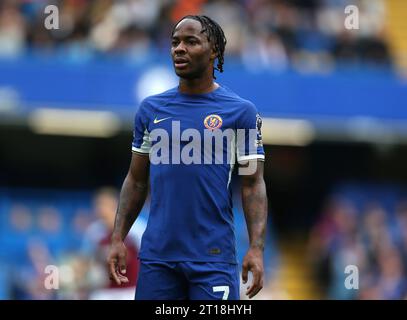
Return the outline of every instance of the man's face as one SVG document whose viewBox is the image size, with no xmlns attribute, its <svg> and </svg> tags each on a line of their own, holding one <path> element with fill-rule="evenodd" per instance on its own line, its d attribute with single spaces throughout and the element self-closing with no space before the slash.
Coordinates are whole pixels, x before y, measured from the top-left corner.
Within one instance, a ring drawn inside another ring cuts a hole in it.
<svg viewBox="0 0 407 320">
<path fill-rule="evenodd" d="M 108 228 L 113 229 L 116 211 L 117 209 L 118 203 L 116 198 L 110 195 L 102 194 L 101 194 L 96 197 L 94 204 L 95 210 L 97 215 Z"/>
<path fill-rule="evenodd" d="M 208 40 L 206 33 L 202 32 L 202 27 L 200 22 L 192 19 L 183 19 L 176 27 L 172 37 L 171 53 L 176 74 L 181 78 L 192 79 L 200 77 L 209 67 L 212 72 L 214 58 L 216 58 L 216 54 L 212 48 L 211 44 Z"/>
</svg>

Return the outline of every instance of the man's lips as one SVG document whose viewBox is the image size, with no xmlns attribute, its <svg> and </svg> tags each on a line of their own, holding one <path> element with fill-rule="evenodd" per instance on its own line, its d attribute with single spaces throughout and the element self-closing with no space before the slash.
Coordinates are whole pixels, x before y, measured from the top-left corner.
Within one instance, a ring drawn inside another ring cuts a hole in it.
<svg viewBox="0 0 407 320">
<path fill-rule="evenodd" d="M 177 68 L 185 68 L 188 64 L 189 63 L 188 59 L 182 58 L 175 58 L 174 61 L 174 66 Z"/>
</svg>

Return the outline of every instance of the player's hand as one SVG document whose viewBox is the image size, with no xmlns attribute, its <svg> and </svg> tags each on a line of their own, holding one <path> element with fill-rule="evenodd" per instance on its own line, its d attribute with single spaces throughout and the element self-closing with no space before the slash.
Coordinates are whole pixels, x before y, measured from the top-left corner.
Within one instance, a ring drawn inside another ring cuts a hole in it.
<svg viewBox="0 0 407 320">
<path fill-rule="evenodd" d="M 252 281 L 251 285 L 247 289 L 246 294 L 250 299 L 256 295 L 263 287 L 263 278 L 264 274 L 263 259 L 263 251 L 258 248 L 250 248 L 244 258 L 242 268 L 242 278 L 244 285 L 248 279 L 248 272 L 250 271 L 252 274 Z"/>
<path fill-rule="evenodd" d="M 124 275 L 126 272 L 126 263 L 127 249 L 122 241 L 113 241 L 110 250 L 108 257 L 110 280 L 114 280 L 119 286 L 123 283 L 127 283 L 129 282 L 128 278 Z"/>
</svg>

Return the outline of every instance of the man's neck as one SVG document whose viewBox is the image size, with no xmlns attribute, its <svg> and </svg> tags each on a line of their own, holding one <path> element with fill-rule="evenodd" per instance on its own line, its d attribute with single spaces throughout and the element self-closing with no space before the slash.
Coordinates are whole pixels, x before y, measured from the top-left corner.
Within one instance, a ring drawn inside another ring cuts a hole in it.
<svg viewBox="0 0 407 320">
<path fill-rule="evenodd" d="M 217 89 L 219 86 L 218 84 L 214 82 L 212 78 L 208 79 L 203 79 L 199 78 L 195 79 L 182 79 L 181 77 L 179 84 L 179 90 L 181 93 L 190 94 L 203 94 L 211 92 Z"/>
</svg>

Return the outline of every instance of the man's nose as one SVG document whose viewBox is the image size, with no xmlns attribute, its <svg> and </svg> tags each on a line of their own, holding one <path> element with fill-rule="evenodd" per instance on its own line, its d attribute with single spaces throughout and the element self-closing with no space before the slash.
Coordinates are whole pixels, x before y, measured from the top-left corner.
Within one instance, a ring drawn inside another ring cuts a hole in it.
<svg viewBox="0 0 407 320">
<path fill-rule="evenodd" d="M 174 52 L 175 54 L 184 53 L 186 52 L 186 48 L 183 42 L 181 40 L 178 45 L 175 47 Z"/>
</svg>

